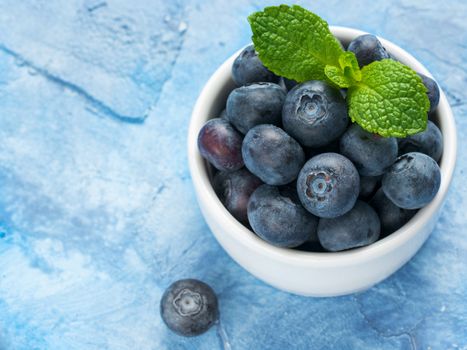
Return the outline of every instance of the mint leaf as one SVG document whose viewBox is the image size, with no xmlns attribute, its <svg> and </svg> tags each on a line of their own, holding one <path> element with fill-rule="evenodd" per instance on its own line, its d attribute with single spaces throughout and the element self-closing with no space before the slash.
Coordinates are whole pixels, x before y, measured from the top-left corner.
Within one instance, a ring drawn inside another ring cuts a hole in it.
<svg viewBox="0 0 467 350">
<path fill-rule="evenodd" d="M 343 52 L 338 59 L 339 67 L 331 65 L 325 65 L 325 73 L 327 77 L 330 81 L 336 85 L 341 88 L 347 88 L 355 84 L 361 80 L 361 72 L 359 67 L 358 62 L 353 52 Z"/>
<path fill-rule="evenodd" d="M 344 76 L 353 81 L 353 82 L 357 82 L 361 80 L 362 76 L 357 59 L 354 53 L 349 51 L 347 51 L 340 55 L 339 60 L 339 64 L 342 69 L 344 72 Z"/>
<path fill-rule="evenodd" d="M 253 34 L 252 39 L 256 50 L 262 63 L 275 74 L 301 82 L 309 80 L 326 80 L 325 69 L 326 65 L 339 67 L 339 57 L 344 52 L 340 44 L 330 31 L 327 22 L 311 12 L 297 5 L 290 7 L 286 5 L 267 7 L 263 11 L 254 13 L 248 17 Z"/>
<path fill-rule="evenodd" d="M 405 137 L 425 130 L 427 123 L 427 114 L 429 107 L 429 101 L 426 94 L 426 89 L 420 77 L 410 68 L 394 60 L 386 59 L 374 62 L 364 67 L 361 71 L 361 81 L 349 88 L 347 95 L 350 118 L 368 131 L 387 137 L 393 136 L 398 137 Z"/>
</svg>

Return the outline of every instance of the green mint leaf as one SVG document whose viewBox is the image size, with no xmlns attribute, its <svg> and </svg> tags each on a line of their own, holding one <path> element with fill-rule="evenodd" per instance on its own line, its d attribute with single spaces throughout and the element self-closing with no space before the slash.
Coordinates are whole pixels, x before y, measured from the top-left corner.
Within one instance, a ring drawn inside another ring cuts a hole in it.
<svg viewBox="0 0 467 350">
<path fill-rule="evenodd" d="M 426 129 L 427 121 L 427 114 L 429 107 L 429 101 L 426 94 L 426 89 L 420 77 L 410 68 L 394 60 L 386 59 L 374 62 L 364 67 L 361 71 L 361 81 L 350 87 L 347 93 L 349 112 L 351 119 L 369 132 L 377 133 L 385 137 L 403 137 L 417 133 Z"/>
<path fill-rule="evenodd" d="M 266 7 L 263 11 L 254 13 L 248 17 L 253 34 L 252 39 L 256 50 L 262 63 L 275 74 L 301 82 L 309 80 L 326 80 L 325 69 L 326 65 L 339 67 L 339 57 L 344 52 L 340 44 L 330 31 L 327 22 L 308 10 L 296 5 L 292 6 L 280 5 L 281 6 Z"/>
<path fill-rule="evenodd" d="M 346 76 L 345 77 L 344 72 L 341 68 L 334 66 L 330 65 L 326 65 L 324 70 L 326 77 L 334 84 L 338 86 L 336 87 L 343 88 L 347 88 L 353 85 L 353 81 Z"/>
<path fill-rule="evenodd" d="M 354 53 L 349 51 L 347 51 L 340 55 L 339 59 L 339 63 L 341 68 L 344 72 L 344 76 L 345 76 L 349 79 L 350 79 L 354 82 L 358 82 L 361 80 L 362 76 L 357 59 Z"/>
<path fill-rule="evenodd" d="M 361 72 L 359 67 L 358 62 L 353 52 L 343 52 L 338 59 L 339 67 L 331 65 L 325 65 L 325 74 L 330 81 L 336 85 L 341 88 L 347 88 L 355 84 L 361 80 Z"/>
</svg>

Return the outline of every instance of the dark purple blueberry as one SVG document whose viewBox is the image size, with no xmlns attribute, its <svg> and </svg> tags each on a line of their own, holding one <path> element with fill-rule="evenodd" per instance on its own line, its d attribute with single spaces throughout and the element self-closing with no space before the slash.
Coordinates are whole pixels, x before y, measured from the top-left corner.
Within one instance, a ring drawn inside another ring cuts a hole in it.
<svg viewBox="0 0 467 350">
<path fill-rule="evenodd" d="M 376 36 L 369 34 L 358 36 L 358 37 L 351 41 L 348 47 L 348 51 L 350 51 L 355 54 L 360 67 L 367 65 L 375 61 L 379 61 L 385 59 L 389 59 L 390 56 Z"/>
<path fill-rule="evenodd" d="M 427 89 L 427 95 L 429 99 L 430 103 L 430 107 L 429 112 L 433 112 L 437 107 L 439 103 L 440 96 L 440 92 L 438 84 L 431 78 L 420 73 L 417 74 L 422 78 L 423 83 Z"/>
<path fill-rule="evenodd" d="M 279 82 L 280 77 L 277 76 L 266 68 L 260 60 L 255 50 L 253 45 L 249 45 L 243 50 L 235 60 L 232 67 L 232 77 L 235 83 L 239 86 L 245 85 L 250 83 L 263 82 L 271 82 L 275 83 Z"/>
<path fill-rule="evenodd" d="M 338 217 L 329 219 L 323 218 L 319 220 L 318 229 L 318 235 L 321 245 L 326 249 L 330 251 L 340 251 L 368 245 L 375 242 L 378 238 L 380 234 L 380 221 L 378 215 L 372 207 L 363 201 L 357 201 L 355 205 L 350 211 L 343 215 Z"/>
<path fill-rule="evenodd" d="M 241 153 L 241 149 L 243 137 L 227 120 L 219 118 L 215 118 L 208 121 L 199 132 L 198 139 L 198 147 L 201 155 L 211 163 L 216 169 L 223 171 L 232 171 L 240 169 L 244 165 Z"/>
<path fill-rule="evenodd" d="M 335 153 L 323 153 L 312 158 L 304 165 L 299 174 L 297 182 L 297 191 L 300 199 L 304 207 L 310 212 L 318 217 L 333 218 L 344 214 L 350 210 L 354 205 L 357 199 L 359 192 L 359 186 L 360 178 L 357 170 L 350 160 L 339 154 Z"/>
<path fill-rule="evenodd" d="M 270 83 L 256 83 L 249 85 L 240 87 L 233 90 L 228 97 L 226 109 L 229 121 L 241 132 L 245 134 L 253 127 L 260 124 L 267 124 L 280 125 L 282 108 L 286 94 L 282 87 L 276 84 Z"/>
<path fill-rule="evenodd" d="M 389 169 L 382 179 L 382 188 L 387 197 L 396 205 L 401 208 L 408 209 L 418 209 L 423 207 L 429 203 L 436 195 L 440 186 L 441 180 L 441 175 L 439 167 L 435 160 L 424 154 L 416 152 L 411 152 L 398 157 L 395 163 Z"/>
<path fill-rule="evenodd" d="M 287 94 L 282 111 L 282 122 L 285 130 L 293 137 L 303 145 L 309 147 L 321 147 L 332 142 L 340 136 L 345 130 L 349 120 L 347 112 L 347 105 L 339 90 L 322 81 L 309 81 L 296 86 Z"/>
<path fill-rule="evenodd" d="M 381 230 L 384 235 L 388 235 L 396 231 L 406 223 L 416 214 L 417 210 L 412 210 L 399 208 L 385 195 L 383 190 L 380 188 L 376 193 L 369 203 L 376 211 L 379 216 L 381 224 Z"/>
<path fill-rule="evenodd" d="M 437 126 L 432 122 L 428 121 L 426 130 L 422 132 L 398 140 L 399 150 L 399 155 L 411 152 L 418 152 L 423 153 L 431 157 L 438 162 L 442 155 L 443 149 L 443 138 L 441 132 Z"/>
<path fill-rule="evenodd" d="M 299 144 L 283 130 L 273 125 L 262 124 L 252 128 L 245 136 L 242 148 L 242 153 L 245 165 L 249 170 L 267 184 L 272 185 L 285 185 L 295 180 L 305 160 L 305 155 L 303 150 Z"/>
<path fill-rule="evenodd" d="M 383 176 L 360 176 L 360 188 L 359 197 L 365 199 L 365 198 L 369 198 L 375 191 L 382 177 Z"/>
<path fill-rule="evenodd" d="M 244 168 L 233 172 L 220 172 L 215 175 L 213 181 L 213 187 L 220 200 L 231 214 L 244 225 L 248 225 L 247 208 L 249 198 L 256 188 L 262 184 L 261 180 Z"/>
<path fill-rule="evenodd" d="M 356 124 L 352 124 L 342 136 L 340 140 L 340 149 L 341 153 L 352 161 L 355 165 L 357 169 L 362 176 L 375 176 L 382 175 L 394 162 L 397 157 L 398 150 L 398 146 L 396 138 L 388 137 L 388 138 L 367 132 Z"/>
<path fill-rule="evenodd" d="M 256 234 L 270 244 L 280 247 L 296 247 L 307 241 L 311 236 L 316 234 L 316 228 L 318 223 L 318 219 L 303 208 L 297 195 L 295 188 L 288 186 L 280 188 L 268 185 L 262 185 L 256 189 L 251 196 L 248 205 L 248 218 L 251 226 Z"/>
<path fill-rule="evenodd" d="M 180 335 L 189 337 L 199 335 L 207 331 L 219 318 L 218 303 L 215 293 L 210 286 L 196 279 L 184 279 L 175 282 L 164 292 L 160 304 L 160 311 L 162 319 L 169 329 Z"/>
</svg>

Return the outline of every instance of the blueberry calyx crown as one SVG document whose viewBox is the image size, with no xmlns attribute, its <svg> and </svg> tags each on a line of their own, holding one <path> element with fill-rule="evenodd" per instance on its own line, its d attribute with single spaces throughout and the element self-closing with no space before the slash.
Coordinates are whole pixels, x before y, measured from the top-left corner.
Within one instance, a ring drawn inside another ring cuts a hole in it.
<svg viewBox="0 0 467 350">
<path fill-rule="evenodd" d="M 188 316 L 193 316 L 199 313 L 203 308 L 204 303 L 202 296 L 198 293 L 186 288 L 181 290 L 173 300 L 173 305 L 175 309 L 180 315 L 185 317 Z"/>
</svg>

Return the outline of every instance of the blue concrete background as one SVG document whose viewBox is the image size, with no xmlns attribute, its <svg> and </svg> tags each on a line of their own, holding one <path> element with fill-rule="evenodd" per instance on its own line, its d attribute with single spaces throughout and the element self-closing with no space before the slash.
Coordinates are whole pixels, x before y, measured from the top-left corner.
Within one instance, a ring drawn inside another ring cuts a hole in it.
<svg viewBox="0 0 467 350">
<path fill-rule="evenodd" d="M 260 282 L 235 264 L 214 240 L 199 211 L 188 171 L 185 147 L 190 112 L 203 85 L 219 64 L 250 39 L 246 16 L 272 2 L 248 0 L 230 1 L 90 0 L 0 0 L 0 349 L 87 349 L 217 349 L 222 346 L 215 329 L 197 338 L 186 339 L 170 333 L 159 318 L 158 305 L 163 290 L 176 279 L 195 276 L 211 284 L 219 296 L 222 323 L 233 349 L 467 349 L 467 190 L 465 183 L 467 164 L 467 106 L 463 100 L 467 89 L 467 3 L 463 1 L 369 0 L 349 1 L 326 0 L 297 2 L 321 15 L 332 24 L 359 28 L 383 36 L 408 50 L 427 66 L 446 92 L 456 116 L 459 133 L 459 160 L 451 191 L 434 233 L 415 258 L 389 279 L 366 292 L 345 297 L 322 299 L 304 298 L 281 292 Z"/>
</svg>

